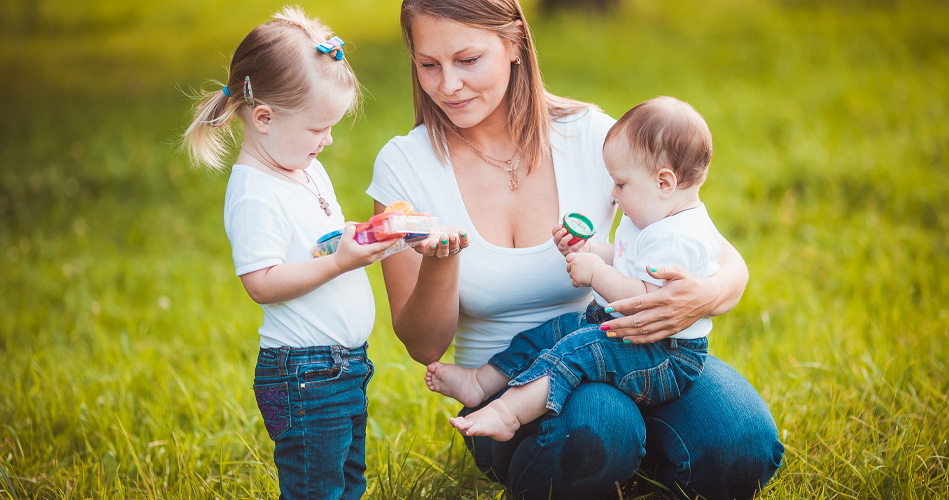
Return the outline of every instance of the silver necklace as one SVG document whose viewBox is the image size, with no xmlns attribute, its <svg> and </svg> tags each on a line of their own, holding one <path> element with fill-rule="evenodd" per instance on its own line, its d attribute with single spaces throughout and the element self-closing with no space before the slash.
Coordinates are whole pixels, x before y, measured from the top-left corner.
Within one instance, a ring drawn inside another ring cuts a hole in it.
<svg viewBox="0 0 949 500">
<path fill-rule="evenodd" d="M 283 172 L 247 149 L 242 144 L 241 149 L 256 159 L 262 164 L 278 174 L 288 179 L 294 183 L 304 187 L 305 190 L 317 197 L 321 208 L 328 217 L 332 215 L 329 204 L 324 198 L 315 182 L 305 169 L 302 171 L 308 181 L 308 184 L 313 186 L 315 192 L 299 181 Z"/>
<path fill-rule="evenodd" d="M 509 183 L 511 192 L 515 190 L 519 187 L 519 179 L 517 172 L 522 155 L 522 150 L 519 149 L 511 159 L 505 161 L 499 160 L 489 157 L 475 147 L 465 138 L 460 133 L 458 134 L 475 155 L 479 157 L 482 161 L 488 164 L 499 168 L 509 173 L 510 177 Z"/>
</svg>

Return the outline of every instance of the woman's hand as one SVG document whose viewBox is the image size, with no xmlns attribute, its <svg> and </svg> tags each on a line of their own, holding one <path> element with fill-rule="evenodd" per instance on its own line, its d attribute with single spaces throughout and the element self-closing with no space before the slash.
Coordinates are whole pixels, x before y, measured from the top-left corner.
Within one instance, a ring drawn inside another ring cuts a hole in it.
<svg viewBox="0 0 949 500">
<path fill-rule="evenodd" d="M 631 298 L 619 300 L 610 304 L 614 311 L 627 315 L 609 321 L 603 324 L 609 327 L 609 337 L 622 337 L 633 343 L 651 343 L 670 336 L 683 330 L 701 318 L 710 315 L 720 300 L 721 291 L 716 281 L 709 279 L 700 279 L 678 266 L 661 266 L 653 269 L 647 269 L 650 275 L 656 278 L 665 280 L 663 286 L 657 290 Z"/>
<path fill-rule="evenodd" d="M 574 237 L 561 225 L 557 225 L 552 230 L 553 239 L 558 249 L 565 257 L 573 253 L 584 251 L 586 251 L 585 246 L 587 240 L 583 239 L 571 246 L 568 242 Z"/>
<path fill-rule="evenodd" d="M 467 248 L 470 242 L 466 231 L 454 226 L 442 226 L 439 232 L 433 233 L 415 247 L 415 250 L 424 257 L 432 257 L 444 259 L 459 253 L 462 249 Z"/>
</svg>

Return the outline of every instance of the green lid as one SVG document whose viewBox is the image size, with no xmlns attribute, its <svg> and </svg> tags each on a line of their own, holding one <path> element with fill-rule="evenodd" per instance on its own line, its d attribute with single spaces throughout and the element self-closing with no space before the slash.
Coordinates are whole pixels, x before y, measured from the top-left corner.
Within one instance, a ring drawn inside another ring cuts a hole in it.
<svg viewBox="0 0 949 500">
<path fill-rule="evenodd" d="M 564 216 L 563 221 L 563 225 L 571 235 L 584 239 L 588 239 L 596 232 L 593 223 L 584 215 L 577 213 L 569 213 Z"/>
</svg>

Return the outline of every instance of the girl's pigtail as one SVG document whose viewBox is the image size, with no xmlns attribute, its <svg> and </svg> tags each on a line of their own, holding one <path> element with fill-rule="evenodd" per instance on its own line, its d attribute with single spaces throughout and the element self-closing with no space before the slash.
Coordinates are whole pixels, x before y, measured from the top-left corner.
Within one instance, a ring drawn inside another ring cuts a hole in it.
<svg viewBox="0 0 949 500">
<path fill-rule="evenodd" d="M 234 134 L 230 124 L 235 113 L 241 102 L 240 98 L 232 97 L 228 86 L 223 89 L 210 92 L 204 90 L 196 97 L 200 101 L 196 107 L 194 120 L 185 132 L 183 137 L 185 146 L 193 163 L 205 165 L 214 170 L 221 170 L 225 168 L 224 160 L 230 146 L 235 142 Z"/>
</svg>

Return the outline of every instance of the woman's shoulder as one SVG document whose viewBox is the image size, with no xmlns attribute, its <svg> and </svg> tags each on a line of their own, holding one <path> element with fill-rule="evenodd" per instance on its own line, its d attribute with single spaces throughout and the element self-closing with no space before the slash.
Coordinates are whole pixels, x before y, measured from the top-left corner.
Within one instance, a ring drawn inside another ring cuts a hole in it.
<svg viewBox="0 0 949 500">
<path fill-rule="evenodd" d="M 403 150 L 411 150 L 426 149 L 431 150 L 431 143 L 427 128 L 424 124 L 420 124 L 411 129 L 408 133 L 391 138 L 383 147 L 379 154 L 388 150 L 396 149 Z"/>
<path fill-rule="evenodd" d="M 590 104 L 588 107 L 580 109 L 570 114 L 552 118 L 553 126 L 563 132 L 576 131 L 582 131 L 594 125 L 607 126 L 608 129 L 616 121 L 594 104 Z"/>
</svg>

